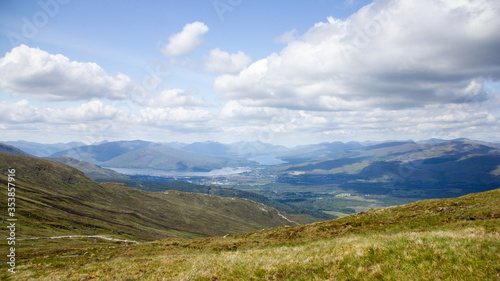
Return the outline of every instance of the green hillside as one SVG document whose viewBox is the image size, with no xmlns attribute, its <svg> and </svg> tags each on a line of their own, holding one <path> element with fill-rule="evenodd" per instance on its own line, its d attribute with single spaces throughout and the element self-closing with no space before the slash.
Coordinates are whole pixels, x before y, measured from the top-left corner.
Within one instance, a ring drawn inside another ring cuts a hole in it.
<svg viewBox="0 0 500 281">
<path fill-rule="evenodd" d="M 252 192 L 231 188 L 208 185 L 200 185 L 182 181 L 160 182 L 134 181 L 136 182 L 129 183 L 129 186 L 143 190 L 150 191 L 162 191 L 175 190 L 184 192 L 208 194 L 223 197 L 234 197 L 246 199 L 266 205 L 288 214 L 287 216 L 293 220 L 301 224 L 309 223 L 336 218 L 336 216 L 325 214 L 327 213 L 312 211 L 296 207 L 292 205 L 283 204 L 276 201 L 272 200 L 265 196 Z"/>
<path fill-rule="evenodd" d="M 53 162 L 36 158 L 0 153 L 0 184 L 3 201 L 2 205 L 6 204 L 8 179 L 7 174 L 8 169 L 15 169 L 15 180 L 16 188 L 15 199 L 16 207 L 15 215 L 21 229 L 17 234 L 17 238 L 43 237 L 63 235 L 106 235 L 141 240 L 151 240 L 169 237 L 182 237 L 186 238 L 222 235 L 240 233 L 261 229 L 292 224 L 276 210 L 253 201 L 235 198 L 224 198 L 208 195 L 186 193 L 174 191 L 164 192 L 149 192 L 131 188 L 123 184 L 107 183 L 100 184 L 88 178 L 81 172 L 71 167 Z M 7 236 L 7 228 L 1 228 L 0 235 Z"/>
<path fill-rule="evenodd" d="M 500 189 L 482 193 L 472 194 L 458 198 L 422 201 L 402 206 L 371 210 L 367 212 L 329 221 L 312 224 L 269 229 L 240 235 L 189 240 L 169 239 L 134 245 L 126 245 L 113 242 L 95 242 L 85 239 L 61 241 L 31 241 L 19 249 L 20 260 L 16 275 L 3 274 L 16 280 L 335 280 L 498 280 L 500 272 Z"/>
</svg>

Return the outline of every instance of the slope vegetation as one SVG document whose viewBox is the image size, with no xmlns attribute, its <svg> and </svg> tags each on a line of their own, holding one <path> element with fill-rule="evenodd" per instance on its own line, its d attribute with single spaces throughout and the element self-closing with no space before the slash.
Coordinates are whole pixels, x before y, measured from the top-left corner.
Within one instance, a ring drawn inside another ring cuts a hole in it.
<svg viewBox="0 0 500 281">
<path fill-rule="evenodd" d="M 270 229 L 234 236 L 188 240 L 170 239 L 135 245 L 125 245 L 93 244 L 89 241 L 71 242 L 71 248 L 57 242 L 50 245 L 40 243 L 24 246 L 22 264 L 18 269 L 19 273 L 14 276 L 16 280 L 57 280 L 61 279 L 76 280 L 106 279 L 119 280 L 126 279 L 149 280 L 496 280 L 500 273 L 500 189 L 487 192 L 472 194 L 458 198 L 422 201 L 402 206 L 374 210 L 330 221 L 306 225 Z"/>
</svg>

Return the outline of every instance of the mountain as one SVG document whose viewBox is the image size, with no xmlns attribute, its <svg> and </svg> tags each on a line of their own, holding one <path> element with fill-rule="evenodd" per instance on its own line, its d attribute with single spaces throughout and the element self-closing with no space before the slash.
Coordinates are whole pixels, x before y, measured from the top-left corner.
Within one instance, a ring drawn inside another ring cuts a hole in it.
<svg viewBox="0 0 500 281">
<path fill-rule="evenodd" d="M 244 141 L 240 141 L 232 144 L 231 143 L 229 153 L 235 155 L 247 157 L 251 157 L 263 155 L 278 155 L 285 152 L 289 150 L 287 147 L 279 145 L 275 145 L 258 141 L 254 141 L 248 142 Z"/>
<path fill-rule="evenodd" d="M 73 167 L 84 173 L 87 177 L 98 182 L 130 182 L 131 180 L 128 176 L 109 169 L 102 168 L 98 166 L 85 161 L 81 161 L 68 157 L 59 157 L 55 158 L 43 158 L 50 161 L 56 162 Z"/>
<path fill-rule="evenodd" d="M 109 169 L 105 169 L 95 165 L 87 162 L 81 161 L 68 157 L 61 157 L 53 158 L 47 157 L 44 159 L 51 161 L 57 162 L 63 164 L 73 167 L 81 171 L 88 177 L 94 180 L 102 182 L 103 181 L 112 181 L 127 182 L 131 181 L 129 177 L 125 175 L 121 174 Z M 0 143 L 0 152 L 17 155 L 28 156 L 34 157 L 34 156 L 19 149 L 18 148 Z"/>
<path fill-rule="evenodd" d="M 268 229 L 245 234 L 187 240 L 171 239 L 133 245 L 118 244 L 114 242 L 75 240 L 30 241 L 17 247 L 23 269 L 11 277 L 15 280 L 103 279 L 174 280 L 494 280 L 498 279 L 498 250 L 500 243 L 500 189 L 456 198 L 423 201 L 401 206 L 372 210 L 334 220 L 307 225 L 293 226 Z M 8 275 L 4 269 L 1 274 Z"/>
<path fill-rule="evenodd" d="M 234 159 L 217 157 L 184 151 L 172 148 L 166 145 L 158 144 L 153 144 L 144 149 L 129 152 L 118 156 L 108 161 L 102 163 L 104 166 L 120 168 L 152 169 L 159 170 L 184 171 L 207 172 L 214 169 L 218 169 L 226 167 L 235 167 L 248 165 L 252 163 L 243 159 Z"/>
<path fill-rule="evenodd" d="M 358 142 L 350 142 L 346 143 L 340 142 L 334 142 L 328 143 L 324 143 L 300 146 L 283 153 L 279 155 L 281 159 L 290 163 L 299 163 L 301 162 L 327 158 L 340 153 L 351 150 L 361 148 L 364 146 Z"/>
<path fill-rule="evenodd" d="M 78 142 L 63 143 L 49 144 L 45 144 L 33 142 L 21 141 L 9 141 L 5 143 L 13 146 L 27 152 L 32 155 L 40 157 L 45 157 L 51 155 L 60 151 L 69 149 L 85 145 L 84 143 Z"/>
<path fill-rule="evenodd" d="M 7 199 L 8 169 L 15 169 L 15 175 L 11 177 L 15 180 L 16 189 L 15 194 L 15 217 L 23 229 L 17 233 L 16 238 L 45 237 L 63 235 L 109 235 L 131 239 L 150 240 L 168 237 L 187 237 L 214 236 L 239 233 L 265 228 L 294 224 L 274 209 L 253 201 L 236 198 L 224 198 L 203 194 L 185 193 L 176 191 L 160 192 L 148 192 L 128 187 L 124 184 L 110 183 L 98 183 L 88 178 L 81 172 L 74 168 L 58 163 L 31 157 L 0 153 L 0 183 L 2 197 Z M 8 228 L 1 228 L 0 235 L 7 237 Z"/>
<path fill-rule="evenodd" d="M 219 156 L 231 156 L 242 157 L 246 158 L 251 157 L 266 155 L 278 155 L 285 152 L 289 150 L 289 149 L 283 146 L 270 144 L 257 141 L 250 142 L 242 141 L 230 144 L 222 144 L 222 143 L 207 141 L 209 142 L 197 142 L 179 147 L 180 149 L 201 154 Z"/>
<path fill-rule="evenodd" d="M 233 159 L 225 157 L 217 157 L 195 153 L 173 148 L 165 144 L 156 143 L 141 141 L 119 141 L 117 142 L 110 142 L 99 145 L 95 145 L 79 147 L 53 154 L 51 157 L 56 157 L 67 156 L 79 160 L 106 167 L 121 168 L 146 169 L 174 171 L 208 171 L 225 167 L 250 165 L 252 162 L 241 159 Z"/>
<path fill-rule="evenodd" d="M 30 154 L 23 151 L 13 146 L 5 144 L 0 143 L 0 152 L 6 153 L 13 154 L 17 155 L 30 156 Z"/>
<path fill-rule="evenodd" d="M 473 142 L 483 145 L 495 148 L 500 149 L 500 142 L 488 142 L 477 140 L 470 140 Z"/>
<path fill-rule="evenodd" d="M 229 145 L 221 144 L 222 143 L 207 141 L 209 142 L 197 142 L 187 145 L 181 147 L 182 150 L 188 151 L 200 154 L 219 156 L 227 156 L 230 149 Z"/>
<path fill-rule="evenodd" d="M 377 194 L 401 197 L 430 198 L 440 198 L 458 196 L 469 193 L 494 189 L 500 187 L 500 150 L 466 140 L 439 142 L 432 144 L 419 144 L 412 142 L 393 142 L 374 145 L 351 150 L 338 157 L 322 161 L 312 161 L 283 167 L 284 171 L 279 181 L 293 184 L 297 182 L 310 185 L 328 184 L 337 184 L 345 190 L 352 190 L 365 194 Z"/>
<path fill-rule="evenodd" d="M 143 141 L 138 140 L 136 141 L 125 141 L 109 142 L 97 145 L 91 145 L 81 146 L 66 150 L 61 151 L 54 154 L 50 155 L 50 157 L 60 157 L 64 156 L 73 158 L 79 160 L 89 162 L 93 164 L 96 164 L 111 160 L 113 158 L 129 152 L 135 151 L 147 148 L 154 143 Z"/>
</svg>

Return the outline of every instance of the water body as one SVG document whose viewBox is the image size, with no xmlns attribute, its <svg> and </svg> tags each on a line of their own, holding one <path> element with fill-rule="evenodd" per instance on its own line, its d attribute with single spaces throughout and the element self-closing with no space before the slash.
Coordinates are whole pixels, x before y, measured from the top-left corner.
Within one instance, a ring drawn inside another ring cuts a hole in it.
<svg viewBox="0 0 500 281">
<path fill-rule="evenodd" d="M 238 174 L 251 171 L 251 169 L 226 167 L 219 169 L 212 170 L 208 172 L 187 172 L 165 171 L 160 170 L 138 169 L 122 168 L 104 167 L 110 169 L 123 174 L 128 175 L 142 175 L 162 177 L 188 176 L 212 177 L 217 176 L 225 176 L 229 175 Z"/>
<path fill-rule="evenodd" d="M 260 165 L 275 165 L 284 164 L 288 162 L 286 161 L 284 161 L 278 158 L 274 155 L 260 155 L 262 156 L 257 156 L 249 158 L 247 159 L 249 160 L 257 162 Z"/>
</svg>

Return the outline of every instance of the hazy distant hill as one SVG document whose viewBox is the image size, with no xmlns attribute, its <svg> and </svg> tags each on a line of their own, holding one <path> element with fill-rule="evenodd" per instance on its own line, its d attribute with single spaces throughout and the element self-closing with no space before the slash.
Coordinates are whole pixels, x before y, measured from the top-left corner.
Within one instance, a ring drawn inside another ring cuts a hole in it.
<svg viewBox="0 0 500 281">
<path fill-rule="evenodd" d="M 280 158 L 288 162 L 293 163 L 298 163 L 318 159 L 322 159 L 330 157 L 334 154 L 337 154 L 342 152 L 360 148 L 364 146 L 358 142 L 350 142 L 346 143 L 340 142 L 333 142 L 331 143 L 323 143 L 299 146 L 280 154 Z"/>
<path fill-rule="evenodd" d="M 13 146 L 5 144 L 0 143 L 0 152 L 12 154 L 18 155 L 31 156 L 30 154 L 23 151 Z"/>
<path fill-rule="evenodd" d="M 126 182 L 131 181 L 129 177 L 125 175 L 109 169 L 102 168 L 96 165 L 92 164 L 88 162 L 78 160 L 68 157 L 57 157 L 55 158 L 43 158 L 47 160 L 56 162 L 70 166 L 77 169 L 82 172 L 88 177 L 96 181 L 101 182 L 105 181 L 112 182 Z"/>
<path fill-rule="evenodd" d="M 464 142 L 499 149 L 500 143 L 487 142 L 475 140 L 461 139 L 452 140 L 434 139 L 428 139 L 415 142 L 410 140 L 406 141 L 394 141 L 372 142 L 368 141 L 363 143 L 357 142 L 349 142 L 345 143 L 341 142 L 323 143 L 298 146 L 280 154 L 280 158 L 289 162 L 296 163 L 333 158 L 361 156 L 385 156 L 396 153 L 395 149 L 401 152 L 428 150 L 434 148 L 439 148 L 443 143 L 456 142 Z M 376 151 L 371 153 L 367 151 Z"/>
<path fill-rule="evenodd" d="M 187 145 L 181 147 L 182 150 L 188 151 L 201 154 L 210 155 L 220 156 L 224 156 L 228 155 L 228 152 L 231 148 L 227 145 L 216 142 L 212 142 L 208 141 L 210 142 L 197 142 Z"/>
<path fill-rule="evenodd" d="M 78 142 L 63 143 L 49 144 L 45 144 L 33 142 L 23 141 L 9 141 L 4 143 L 11 145 L 24 151 L 32 155 L 40 157 L 45 157 L 51 155 L 60 151 L 69 149 L 85 145 L 84 143 Z"/>
<path fill-rule="evenodd" d="M 265 143 L 258 141 L 254 141 L 250 142 L 242 141 L 230 144 L 224 144 L 216 142 L 212 142 L 197 142 L 187 145 L 179 146 L 179 150 L 180 149 L 197 153 L 201 154 L 219 156 L 234 156 L 247 158 L 248 157 L 252 157 L 264 155 L 279 155 L 289 150 L 289 149 L 283 146 Z"/>
<path fill-rule="evenodd" d="M 209 171 L 215 169 L 231 166 L 242 166 L 251 164 L 251 162 L 243 159 L 233 159 L 200 154 L 173 148 L 165 144 L 156 143 L 141 141 L 120 141 L 116 142 L 110 142 L 103 144 L 79 147 L 68 150 L 62 151 L 52 155 L 51 157 L 58 157 L 65 156 L 103 166 L 119 168 L 153 169 L 158 170 L 189 171 Z"/>
<path fill-rule="evenodd" d="M 265 228 L 293 224 L 274 209 L 252 201 L 234 198 L 224 198 L 202 194 L 186 193 L 174 191 L 156 193 L 130 188 L 122 184 L 105 183 L 101 184 L 89 179 L 76 169 L 62 164 L 37 158 L 0 153 L 0 184 L 2 197 L 7 198 L 7 169 L 15 169 L 16 197 L 16 217 L 23 227 L 16 237 L 21 238 L 46 236 L 84 234 L 88 235 L 101 234 L 148 240 L 169 237 L 193 237 L 239 233 Z M 7 229 L 2 227 L 0 234 L 5 236 Z"/>
<path fill-rule="evenodd" d="M 246 141 L 241 141 L 229 145 L 230 147 L 229 153 L 232 154 L 241 156 L 250 157 L 264 155 L 279 155 L 289 150 L 287 147 L 279 145 L 275 145 L 258 141 L 244 142 Z"/>
<path fill-rule="evenodd" d="M 81 146 L 61 151 L 51 155 L 50 157 L 58 157 L 65 156 L 73 158 L 79 160 L 89 162 L 93 164 L 96 164 L 111 160 L 113 158 L 129 152 L 147 148 L 154 143 L 143 141 L 138 140 L 136 141 L 126 141 L 108 142 L 103 144 L 95 145 L 91 145 Z"/>
</svg>

